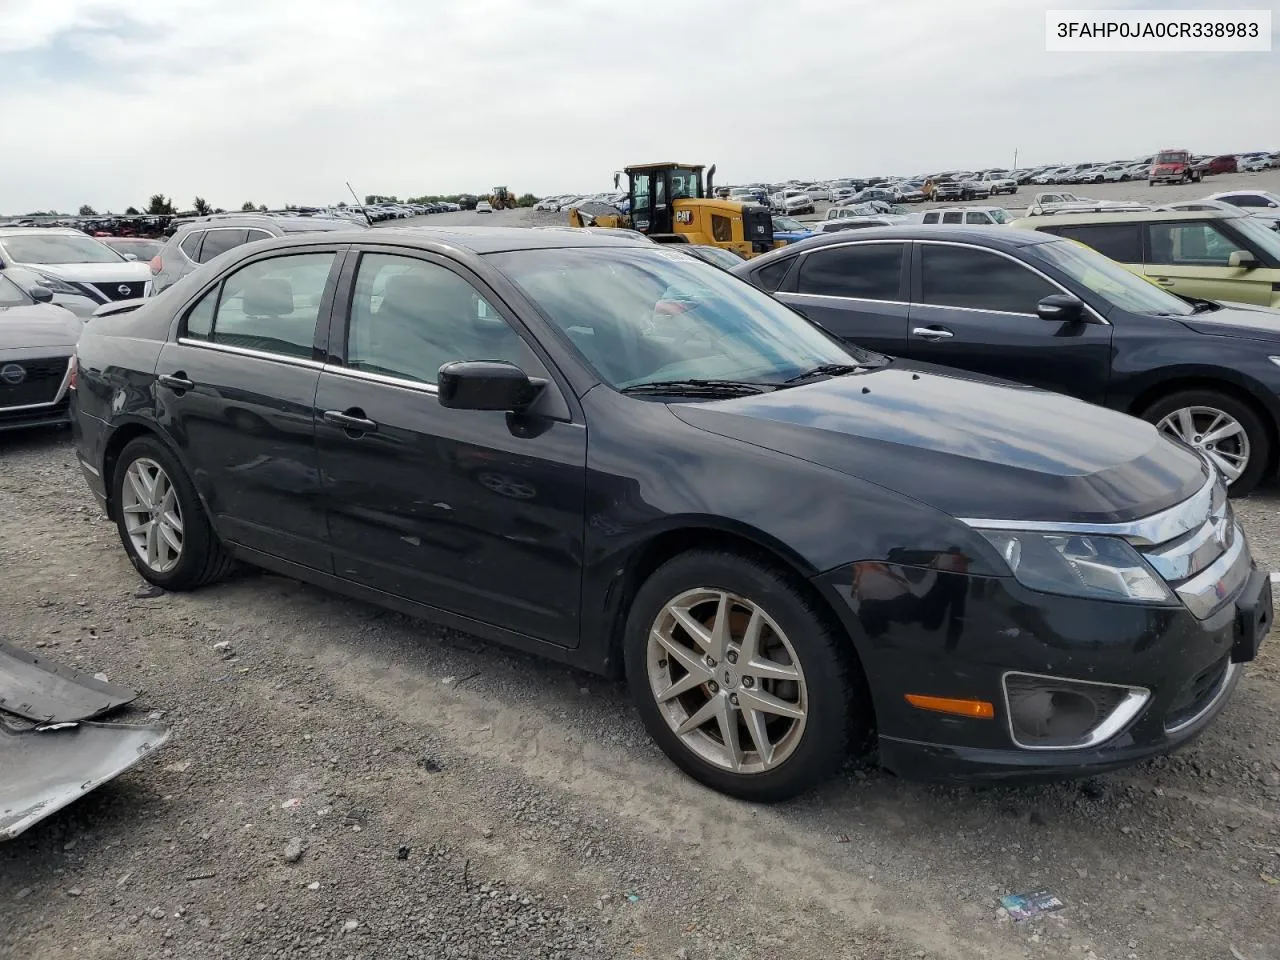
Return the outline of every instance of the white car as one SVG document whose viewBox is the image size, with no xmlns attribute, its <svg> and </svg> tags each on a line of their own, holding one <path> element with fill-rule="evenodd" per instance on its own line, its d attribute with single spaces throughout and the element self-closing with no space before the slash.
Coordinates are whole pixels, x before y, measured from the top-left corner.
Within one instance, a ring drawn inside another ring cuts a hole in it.
<svg viewBox="0 0 1280 960">
<path fill-rule="evenodd" d="M 1217 201 L 1227 204 L 1232 210 L 1243 210 L 1255 217 L 1269 221 L 1280 230 L 1280 195 L 1264 190 L 1248 191 L 1238 191 L 1222 192 L 1211 195 L 1208 200 Z"/>
<path fill-rule="evenodd" d="M 905 224 L 921 222 L 918 214 L 901 215 L 897 214 L 876 214 L 867 216 L 845 217 L 823 221 L 814 225 L 818 232 L 829 232 L 863 228 L 897 226 Z"/>
<path fill-rule="evenodd" d="M 1248 158 L 1242 157 L 1238 158 L 1238 164 L 1237 168 L 1239 172 L 1258 172 L 1267 169 L 1271 160 L 1270 155 L 1262 155 Z"/>
<path fill-rule="evenodd" d="M 988 171 L 982 178 L 982 182 L 989 186 L 989 196 L 995 196 L 1001 193 L 1015 194 L 1018 189 L 1018 181 L 1005 171 Z"/>
<path fill-rule="evenodd" d="M 494 209 L 491 203 L 485 199 L 477 202 L 475 213 L 493 213 Z"/>
<path fill-rule="evenodd" d="M 774 209 L 786 215 L 801 213 L 815 213 L 814 201 L 806 191 L 789 189 L 772 195 L 770 201 Z"/>
<path fill-rule="evenodd" d="M 1037 194 L 1027 209 L 1027 216 L 1046 215 L 1058 213 L 1108 212 L 1128 212 L 1150 210 L 1149 205 L 1125 201 L 1099 201 L 1065 192 L 1043 192 Z"/>
<path fill-rule="evenodd" d="M 828 201 L 832 200 L 830 188 L 823 185 L 814 185 L 807 188 L 805 191 L 811 200 L 818 201 L 816 200 Z"/>
<path fill-rule="evenodd" d="M 986 206 L 958 208 L 941 208 L 924 212 L 921 222 L 925 224 L 949 224 L 975 226 L 995 226 L 1010 223 L 1014 218 L 1005 208 Z"/>
<path fill-rule="evenodd" d="M 79 230 L 68 228 L 0 227 L 0 271 L 17 266 L 53 292 L 52 302 L 83 318 L 91 316 L 100 305 L 116 301 L 137 299 L 149 296 L 152 276 L 148 265 L 137 261 L 134 255 L 123 256 L 105 244 Z"/>
</svg>

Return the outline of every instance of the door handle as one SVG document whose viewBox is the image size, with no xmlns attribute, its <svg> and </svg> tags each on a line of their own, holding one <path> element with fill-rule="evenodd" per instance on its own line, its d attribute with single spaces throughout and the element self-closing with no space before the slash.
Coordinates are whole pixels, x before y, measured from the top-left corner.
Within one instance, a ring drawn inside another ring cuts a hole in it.
<svg viewBox="0 0 1280 960">
<path fill-rule="evenodd" d="M 363 416 L 363 411 L 355 408 L 348 412 L 329 410 L 323 412 L 322 417 L 325 422 L 338 426 L 350 433 L 364 433 L 375 432 L 378 428 L 378 424 L 374 421 Z"/>
<path fill-rule="evenodd" d="M 912 336 L 922 339 L 929 340 L 939 340 L 952 338 L 955 334 L 951 331 L 941 327 L 931 326 L 929 327 L 917 327 L 912 330 Z"/>
<path fill-rule="evenodd" d="M 1155 280 L 1158 284 L 1166 286 L 1172 286 L 1175 280 L 1165 277 L 1156 277 Z"/>
<path fill-rule="evenodd" d="M 156 382 L 177 392 L 184 392 L 194 389 L 195 383 L 182 375 L 182 370 L 177 373 L 172 375 L 167 374 L 158 376 Z"/>
</svg>

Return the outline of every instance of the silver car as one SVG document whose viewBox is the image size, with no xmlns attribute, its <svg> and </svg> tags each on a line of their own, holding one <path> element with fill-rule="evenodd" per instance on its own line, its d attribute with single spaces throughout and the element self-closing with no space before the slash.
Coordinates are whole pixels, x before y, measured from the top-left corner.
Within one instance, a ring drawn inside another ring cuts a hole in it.
<svg viewBox="0 0 1280 960">
<path fill-rule="evenodd" d="M 151 275 L 146 265 L 119 253 L 100 241 L 78 230 L 66 228 L 28 227 L 0 227 L 0 271 L 12 269 L 35 277 L 36 282 L 52 291 L 53 303 L 83 318 L 91 315 L 102 304 L 148 296 L 150 288 Z"/>
<path fill-rule="evenodd" d="M 150 264 L 150 273 L 153 277 L 151 293 L 159 293 L 203 264 L 228 251 L 249 242 L 302 233 L 359 229 L 364 225 L 347 219 L 315 217 L 288 217 L 247 214 L 243 216 L 219 216 L 186 223 L 178 229 Z"/>
<path fill-rule="evenodd" d="M 48 288 L 40 287 L 27 290 L 0 272 L 0 431 L 69 423 L 69 391 L 72 372 L 72 358 L 82 323 L 74 314 L 49 302 L 53 296 Z"/>
</svg>

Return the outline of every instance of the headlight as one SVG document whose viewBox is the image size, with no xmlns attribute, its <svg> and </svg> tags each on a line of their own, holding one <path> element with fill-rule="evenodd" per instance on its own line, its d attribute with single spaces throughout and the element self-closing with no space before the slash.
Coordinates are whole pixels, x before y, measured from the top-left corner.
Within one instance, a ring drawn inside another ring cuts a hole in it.
<svg viewBox="0 0 1280 960">
<path fill-rule="evenodd" d="M 60 294 L 85 296 L 84 292 L 64 281 L 58 278 L 41 273 L 39 273 L 40 285 L 47 287 L 55 293 Z"/>
<path fill-rule="evenodd" d="M 1042 592 L 1106 600 L 1151 603 L 1174 603 L 1176 599 L 1164 581 L 1155 574 L 1132 546 L 1123 540 L 1106 536 L 1089 536 L 1066 533 L 1013 532 L 979 529 L 979 533 L 996 548 L 1017 580 L 1028 588 Z"/>
</svg>

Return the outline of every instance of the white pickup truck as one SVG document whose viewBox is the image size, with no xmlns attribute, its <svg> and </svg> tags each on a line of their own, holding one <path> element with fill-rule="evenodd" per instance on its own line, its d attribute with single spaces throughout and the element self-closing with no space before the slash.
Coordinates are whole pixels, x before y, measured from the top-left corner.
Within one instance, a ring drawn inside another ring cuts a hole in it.
<svg viewBox="0 0 1280 960">
<path fill-rule="evenodd" d="M 1027 209 L 1027 216 L 1046 215 L 1061 213 L 1110 212 L 1124 212 L 1141 211 L 1150 209 L 1150 205 L 1127 201 L 1099 201 L 1065 192 L 1042 192 L 1037 194 Z"/>
<path fill-rule="evenodd" d="M 983 175 L 981 181 L 989 186 L 989 195 L 993 197 L 1001 193 L 1015 194 L 1018 190 L 1018 182 L 1003 171 L 989 171 Z"/>
</svg>

